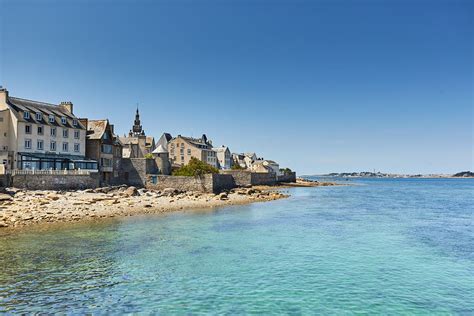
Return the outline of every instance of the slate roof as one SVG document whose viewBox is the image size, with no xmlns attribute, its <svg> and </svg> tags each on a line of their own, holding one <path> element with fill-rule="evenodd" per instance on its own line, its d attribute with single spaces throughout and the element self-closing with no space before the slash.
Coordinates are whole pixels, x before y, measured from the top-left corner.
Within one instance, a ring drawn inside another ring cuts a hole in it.
<svg viewBox="0 0 474 316">
<path fill-rule="evenodd" d="M 53 126 L 66 127 L 85 130 L 86 128 L 73 114 L 63 109 L 58 105 L 14 97 L 9 97 L 7 101 L 8 104 L 19 121 L 20 121 Z M 30 118 L 25 120 L 23 113 L 26 112 L 30 112 Z M 42 120 L 36 120 L 36 113 L 42 113 Z M 54 122 L 49 122 L 49 115 L 54 115 Z M 66 117 L 66 124 L 62 124 L 61 117 Z M 73 126 L 73 120 L 77 120 L 77 125 Z"/>
<path fill-rule="evenodd" d="M 108 124 L 108 120 L 90 120 L 88 121 L 88 125 L 87 127 L 88 133 L 87 137 L 90 139 L 101 139 L 106 130 L 107 124 Z"/>
</svg>

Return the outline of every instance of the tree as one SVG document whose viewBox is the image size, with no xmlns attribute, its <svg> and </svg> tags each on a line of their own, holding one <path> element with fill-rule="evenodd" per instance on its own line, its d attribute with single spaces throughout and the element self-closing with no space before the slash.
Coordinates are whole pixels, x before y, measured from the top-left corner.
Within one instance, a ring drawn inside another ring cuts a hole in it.
<svg viewBox="0 0 474 316">
<path fill-rule="evenodd" d="M 287 175 L 293 172 L 292 171 L 290 168 L 283 168 L 285 169 L 280 169 L 280 173 L 281 172 L 285 175 Z"/>
<path fill-rule="evenodd" d="M 206 163 L 201 161 L 195 157 L 191 157 L 190 162 L 186 165 L 182 166 L 178 169 L 174 171 L 173 171 L 172 175 L 177 176 L 202 176 L 200 175 L 215 173 L 219 173 L 218 169 Z"/>
<path fill-rule="evenodd" d="M 144 158 L 149 159 L 154 159 L 153 154 L 152 153 L 148 153 L 144 155 Z"/>
</svg>

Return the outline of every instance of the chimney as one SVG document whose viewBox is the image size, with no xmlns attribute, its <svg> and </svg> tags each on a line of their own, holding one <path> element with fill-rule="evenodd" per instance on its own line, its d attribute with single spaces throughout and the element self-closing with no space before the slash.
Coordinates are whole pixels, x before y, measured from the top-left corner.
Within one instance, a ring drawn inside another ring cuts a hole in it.
<svg viewBox="0 0 474 316">
<path fill-rule="evenodd" d="M 73 103 L 69 101 L 63 101 L 65 102 L 61 102 L 59 106 L 63 109 L 71 113 L 72 115 L 73 113 Z"/>
<path fill-rule="evenodd" d="M 0 86 L 0 105 L 5 104 L 5 106 L 8 99 L 8 90 L 2 86 Z"/>
</svg>

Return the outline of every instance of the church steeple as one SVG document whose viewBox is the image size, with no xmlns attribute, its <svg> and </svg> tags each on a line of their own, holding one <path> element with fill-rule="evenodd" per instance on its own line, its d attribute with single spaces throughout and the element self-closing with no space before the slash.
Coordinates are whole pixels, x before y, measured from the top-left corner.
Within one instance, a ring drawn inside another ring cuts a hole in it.
<svg viewBox="0 0 474 316">
<path fill-rule="evenodd" d="M 131 131 L 130 132 L 130 136 L 144 136 L 145 134 L 141 124 L 139 111 L 138 107 L 138 103 L 137 106 L 135 117 L 134 124 Z"/>
</svg>

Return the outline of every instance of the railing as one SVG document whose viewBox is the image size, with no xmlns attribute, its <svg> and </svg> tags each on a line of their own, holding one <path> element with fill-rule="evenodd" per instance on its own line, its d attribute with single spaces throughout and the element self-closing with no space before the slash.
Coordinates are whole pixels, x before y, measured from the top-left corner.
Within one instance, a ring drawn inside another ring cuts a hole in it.
<svg viewBox="0 0 474 316">
<path fill-rule="evenodd" d="M 99 171 L 97 170 L 83 170 L 79 169 L 75 170 L 43 170 L 31 169 L 27 169 L 19 170 L 21 169 L 17 169 L 15 170 L 7 170 L 6 174 L 11 174 L 12 176 L 19 175 L 89 175 L 93 173 L 97 173 Z"/>
</svg>

